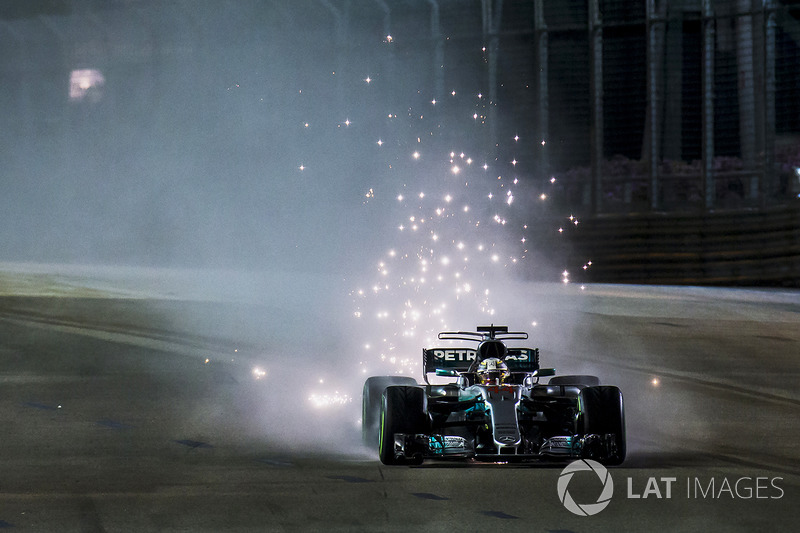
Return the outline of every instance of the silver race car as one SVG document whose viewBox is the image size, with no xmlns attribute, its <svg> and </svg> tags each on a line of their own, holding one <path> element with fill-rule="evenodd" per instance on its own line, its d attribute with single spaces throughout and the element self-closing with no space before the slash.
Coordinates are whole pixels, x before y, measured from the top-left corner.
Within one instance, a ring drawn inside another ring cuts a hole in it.
<svg viewBox="0 0 800 533">
<path fill-rule="evenodd" d="M 441 348 L 423 349 L 425 384 L 419 384 L 411 377 L 385 376 L 367 378 L 363 389 L 362 428 L 365 444 L 378 447 L 381 462 L 388 465 L 420 464 L 426 459 L 469 459 L 477 461 L 501 462 L 590 458 L 607 465 L 620 465 L 627 455 L 622 392 L 615 386 L 601 386 L 598 377 L 583 375 L 556 376 L 553 368 L 540 368 L 538 348 L 507 348 L 504 341 L 528 339 L 527 332 L 509 332 L 507 326 L 478 326 L 475 332 L 443 332 L 438 335 L 439 340 L 476 341 L 477 348 Z M 453 378 L 451 383 L 431 385 L 428 374 Z M 550 377 L 547 384 L 540 383 L 541 377 Z"/>
</svg>

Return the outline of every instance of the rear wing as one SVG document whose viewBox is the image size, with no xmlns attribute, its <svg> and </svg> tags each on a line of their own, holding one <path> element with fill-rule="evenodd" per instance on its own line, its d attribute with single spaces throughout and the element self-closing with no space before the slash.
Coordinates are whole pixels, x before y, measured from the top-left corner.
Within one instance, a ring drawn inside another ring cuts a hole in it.
<svg viewBox="0 0 800 533">
<path fill-rule="evenodd" d="M 438 370 L 453 370 L 461 372 L 468 372 L 476 357 L 477 350 L 469 348 L 432 348 L 423 350 L 424 374 L 434 373 Z M 528 348 L 508 348 L 504 360 L 510 372 L 532 372 L 539 369 L 539 350 Z"/>
<path fill-rule="evenodd" d="M 527 340 L 529 335 L 525 332 L 509 332 L 507 326 L 492 326 L 478 326 L 475 332 L 465 331 L 452 331 L 442 332 L 437 335 L 440 340 L 452 340 L 481 341 L 486 339 L 499 340 Z"/>
</svg>

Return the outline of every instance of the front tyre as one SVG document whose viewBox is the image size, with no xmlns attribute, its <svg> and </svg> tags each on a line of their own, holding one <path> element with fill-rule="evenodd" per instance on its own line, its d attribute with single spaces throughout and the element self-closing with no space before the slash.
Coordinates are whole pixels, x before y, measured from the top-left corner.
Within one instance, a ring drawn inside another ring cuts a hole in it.
<svg viewBox="0 0 800 533">
<path fill-rule="evenodd" d="M 380 421 L 381 399 L 384 391 L 388 386 L 397 385 L 411 386 L 416 385 L 416 380 L 410 377 L 400 376 L 375 376 L 367 379 L 365 382 L 362 393 L 362 440 L 365 445 L 372 449 L 377 445 Z"/>
<path fill-rule="evenodd" d="M 383 392 L 380 416 L 379 445 L 379 458 L 384 465 L 419 464 L 423 461 L 421 454 L 414 454 L 409 450 L 403 448 L 399 449 L 395 441 L 395 435 L 400 434 L 409 435 L 424 434 L 428 432 L 430 423 L 426 408 L 426 397 L 424 389 L 418 387 L 404 386 L 390 386 Z"/>
<path fill-rule="evenodd" d="M 583 388 L 580 393 L 580 399 L 583 435 L 595 435 L 600 436 L 601 440 L 590 443 L 584 451 L 584 456 L 596 460 L 602 464 L 609 466 L 615 466 L 621 464 L 626 456 L 626 440 L 623 397 L 619 388 L 614 386 L 594 386 Z"/>
</svg>

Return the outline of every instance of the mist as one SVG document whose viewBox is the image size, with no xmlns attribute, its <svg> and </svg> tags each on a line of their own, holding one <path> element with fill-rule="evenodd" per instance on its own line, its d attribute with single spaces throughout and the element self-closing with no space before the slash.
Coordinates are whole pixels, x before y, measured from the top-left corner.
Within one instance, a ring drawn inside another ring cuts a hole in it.
<svg viewBox="0 0 800 533">
<path fill-rule="evenodd" d="M 126 5 L 98 14 L 71 9 L 12 18 L 20 36 L 10 54 L 24 66 L 5 70 L 2 94 L 7 103 L 27 103 L 6 119 L 15 126 L 3 136 L 0 226 L 0 261 L 22 265 L 22 271 L 60 272 L 61 281 L 127 297 L 205 302 L 170 312 L 152 306 L 177 331 L 208 333 L 226 341 L 235 353 L 189 355 L 193 362 L 217 365 L 219 391 L 236 390 L 227 400 L 241 406 L 244 432 L 277 434 L 262 422 L 274 411 L 283 412 L 280 435 L 289 440 L 318 431 L 313 406 L 329 411 L 321 418 L 332 432 L 357 433 L 361 384 L 371 374 L 405 374 L 420 379 L 421 347 L 436 344 L 435 333 L 445 329 L 471 329 L 482 323 L 501 323 L 520 330 L 536 328 L 550 300 L 516 281 L 530 278 L 557 281 L 562 267 L 553 251 L 540 248 L 555 234 L 549 184 L 527 157 L 539 140 L 509 135 L 499 144 L 488 144 L 490 127 L 514 132 L 514 109 L 490 100 L 485 87 L 487 54 L 479 35 L 449 50 L 446 64 L 436 67 L 434 50 L 417 36 L 419 20 L 402 20 L 389 36 L 377 5 L 366 1 L 345 26 L 320 5 L 238 2 L 234 5 L 206 2 Z M 217 409 L 197 411 L 197 421 L 232 423 Z M 57 41 L 46 30 L 53 25 L 71 28 Z M 267 387 L 251 373 L 263 368 Z"/>
</svg>

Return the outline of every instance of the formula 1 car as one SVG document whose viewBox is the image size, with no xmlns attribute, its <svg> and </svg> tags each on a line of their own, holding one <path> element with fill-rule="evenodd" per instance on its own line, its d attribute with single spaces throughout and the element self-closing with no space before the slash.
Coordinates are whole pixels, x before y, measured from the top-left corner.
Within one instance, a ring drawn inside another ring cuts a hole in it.
<svg viewBox="0 0 800 533">
<path fill-rule="evenodd" d="M 443 332 L 438 335 L 439 340 L 477 341 L 477 348 L 443 348 L 423 349 L 425 384 L 418 384 L 412 377 L 380 376 L 368 378 L 364 384 L 362 407 L 362 435 L 367 446 L 377 445 L 381 462 L 388 465 L 420 464 L 426 459 L 456 459 L 495 462 L 589 458 L 606 465 L 619 465 L 625 460 L 626 444 L 623 397 L 617 386 L 601 386 L 597 376 L 569 375 L 551 377 L 547 384 L 540 384 L 540 378 L 556 376 L 553 368 L 539 368 L 539 349 L 506 347 L 505 340 L 528 339 L 527 332 L 508 332 L 508 326 L 478 326 L 475 332 Z M 430 373 L 456 379 L 451 383 L 431 384 L 428 377 Z"/>
</svg>

